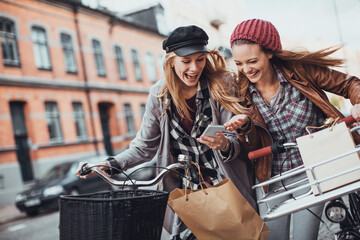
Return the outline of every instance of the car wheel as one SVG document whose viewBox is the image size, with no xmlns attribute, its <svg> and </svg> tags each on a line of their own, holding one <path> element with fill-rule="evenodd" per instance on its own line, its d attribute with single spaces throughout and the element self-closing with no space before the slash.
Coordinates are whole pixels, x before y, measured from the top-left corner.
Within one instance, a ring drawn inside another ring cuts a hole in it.
<svg viewBox="0 0 360 240">
<path fill-rule="evenodd" d="M 80 194 L 78 189 L 74 188 L 73 188 L 70 193 L 70 195 L 79 195 Z"/>
<path fill-rule="evenodd" d="M 39 214 L 39 210 L 30 210 L 32 211 L 28 210 L 30 211 L 26 211 L 26 215 L 30 217 L 35 216 Z"/>
</svg>

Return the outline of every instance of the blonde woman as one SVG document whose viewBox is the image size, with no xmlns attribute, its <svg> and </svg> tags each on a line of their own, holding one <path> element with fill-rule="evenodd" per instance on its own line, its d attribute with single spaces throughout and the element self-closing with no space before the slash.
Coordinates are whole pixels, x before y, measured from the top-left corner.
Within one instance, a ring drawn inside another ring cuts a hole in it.
<svg viewBox="0 0 360 240">
<path fill-rule="evenodd" d="M 250 189 L 251 176 L 248 176 L 247 166 L 238 157 L 240 150 L 240 143 L 236 135 L 229 132 L 225 134 L 218 132 L 216 137 L 205 136 L 201 134 L 209 124 L 224 124 L 235 114 L 240 114 L 246 111 L 239 103 L 240 99 L 233 95 L 233 75 L 226 70 L 225 62 L 222 56 L 215 50 L 209 51 L 206 46 L 208 42 L 208 36 L 203 29 L 193 25 L 176 28 L 163 43 L 163 48 L 166 52 L 164 63 L 164 78 L 157 82 L 151 89 L 147 102 L 141 128 L 127 150 L 114 157 L 110 157 L 107 163 L 123 170 L 150 160 L 157 156 L 157 166 L 164 167 L 176 162 L 179 154 L 191 155 L 193 161 L 210 168 L 217 169 L 222 177 L 230 177 L 249 202 L 256 208 Z M 181 187 L 182 180 L 177 176 L 173 174 L 166 176 L 160 189 L 170 191 L 177 187 Z M 166 229 L 174 236 L 179 233 L 168 228 Z"/>
</svg>

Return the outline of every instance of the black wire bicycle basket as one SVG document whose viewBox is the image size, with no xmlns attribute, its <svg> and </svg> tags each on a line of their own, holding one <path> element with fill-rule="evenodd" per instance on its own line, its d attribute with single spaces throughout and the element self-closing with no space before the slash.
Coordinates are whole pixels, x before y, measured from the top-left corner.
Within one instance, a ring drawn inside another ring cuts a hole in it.
<svg viewBox="0 0 360 240">
<path fill-rule="evenodd" d="M 165 211 L 169 194 L 168 192 L 152 190 L 123 190 L 119 191 L 110 191 L 73 196 L 61 196 L 59 201 L 60 209 L 60 223 L 59 227 L 61 240 L 75 239 L 80 240 L 96 239 L 103 240 L 110 239 L 133 240 L 137 239 L 160 240 L 162 229 Z"/>
</svg>

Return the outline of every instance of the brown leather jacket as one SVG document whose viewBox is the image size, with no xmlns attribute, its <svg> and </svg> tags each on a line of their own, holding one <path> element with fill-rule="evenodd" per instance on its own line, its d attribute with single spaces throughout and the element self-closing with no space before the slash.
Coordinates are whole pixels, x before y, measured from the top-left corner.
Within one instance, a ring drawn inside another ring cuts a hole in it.
<svg viewBox="0 0 360 240">
<path fill-rule="evenodd" d="M 352 104 L 360 104 L 360 79 L 356 77 L 347 75 L 337 71 L 322 67 L 311 65 L 299 65 L 290 69 L 288 69 L 282 66 L 278 66 L 290 84 L 291 84 L 305 96 L 321 109 L 327 117 L 331 117 L 335 119 L 338 117 L 342 118 L 344 117 L 329 101 L 324 91 L 330 92 L 350 99 Z M 252 101 L 248 91 L 246 98 L 246 105 L 250 108 L 249 115 L 251 121 L 250 130 L 245 134 L 237 134 L 240 140 L 244 149 L 247 151 L 251 151 L 271 145 L 272 139 L 268 131 L 264 121 L 257 108 Z M 269 179 L 271 175 L 271 168 L 272 156 L 270 155 L 253 161 L 256 176 L 259 182 Z M 356 143 L 360 143 L 360 137 L 357 133 L 354 137 Z"/>
</svg>

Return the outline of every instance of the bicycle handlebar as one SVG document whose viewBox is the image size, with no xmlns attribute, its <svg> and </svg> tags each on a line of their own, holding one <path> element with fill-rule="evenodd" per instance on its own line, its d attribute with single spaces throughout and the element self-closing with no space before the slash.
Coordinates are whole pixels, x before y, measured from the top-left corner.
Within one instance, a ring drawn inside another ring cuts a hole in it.
<svg viewBox="0 0 360 240">
<path fill-rule="evenodd" d="M 252 151 L 248 153 L 248 158 L 251 160 L 268 155 L 272 154 L 273 153 L 281 153 L 285 152 L 286 149 L 291 148 L 296 148 L 297 146 L 297 144 L 293 143 L 284 143 L 284 141 L 278 141 L 276 142 L 275 142 L 271 145 L 267 147 Z"/>
<path fill-rule="evenodd" d="M 337 121 L 337 123 L 345 122 L 345 123 L 347 126 L 351 124 L 356 122 L 356 121 L 352 116 L 352 115 L 349 116 L 344 118 Z"/>
<path fill-rule="evenodd" d="M 259 158 L 264 156 L 269 155 L 273 153 L 271 149 L 272 144 L 271 146 L 270 146 L 263 148 L 253 151 L 252 151 L 248 153 L 248 158 L 251 160 Z"/>
<path fill-rule="evenodd" d="M 93 164 L 87 163 L 86 163 L 82 166 L 81 170 L 81 174 L 87 175 L 89 171 L 93 171 L 97 174 L 107 182 L 115 186 L 132 186 L 141 187 L 152 186 L 156 184 L 164 178 L 170 171 L 171 170 L 181 169 L 185 168 L 184 164 L 182 163 L 175 163 L 170 165 L 165 169 L 160 172 L 154 179 L 146 181 L 142 181 L 132 180 L 121 181 L 115 180 L 109 176 L 106 172 L 100 169 L 100 168 Z M 82 171 L 85 170 L 85 173 Z"/>
<path fill-rule="evenodd" d="M 280 153 L 284 152 L 286 148 L 289 148 L 296 147 L 296 144 L 294 143 L 287 143 L 279 142 L 275 142 L 270 146 L 268 146 L 248 153 L 248 158 L 251 160 L 259 158 L 264 156 L 269 155 L 273 153 Z M 350 115 L 350 116 L 344 118 L 337 121 L 337 123 L 345 122 L 346 125 L 349 125 L 357 121 Z"/>
<path fill-rule="evenodd" d="M 80 171 L 80 175 L 86 175 L 93 171 L 97 174 L 107 182 L 115 186 L 126 186 L 143 187 L 152 186 L 156 184 L 162 180 L 166 175 L 172 171 L 179 169 L 187 169 L 191 168 L 191 161 L 184 161 L 182 162 L 175 163 L 168 166 L 164 169 L 154 178 L 150 180 L 146 181 L 140 181 L 132 180 L 120 181 L 112 179 L 107 173 L 99 168 L 96 164 L 86 163 L 83 164 Z M 217 172 L 216 170 L 200 166 L 201 173 L 214 178 L 217 177 Z M 195 178 L 191 179 L 188 175 L 189 180 L 199 185 L 199 180 Z"/>
</svg>

